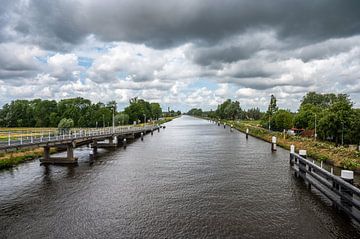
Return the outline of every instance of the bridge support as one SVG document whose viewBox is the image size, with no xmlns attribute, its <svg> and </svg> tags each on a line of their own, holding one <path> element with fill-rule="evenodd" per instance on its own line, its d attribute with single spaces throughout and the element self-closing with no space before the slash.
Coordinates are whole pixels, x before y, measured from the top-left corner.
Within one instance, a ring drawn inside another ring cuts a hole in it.
<svg viewBox="0 0 360 239">
<path fill-rule="evenodd" d="M 74 148 L 73 144 L 67 144 L 66 146 L 67 156 L 65 157 L 51 157 L 50 154 L 50 148 L 49 146 L 45 146 L 44 149 L 44 157 L 39 161 L 43 164 L 76 164 L 77 162 L 77 158 L 74 157 Z"/>
</svg>

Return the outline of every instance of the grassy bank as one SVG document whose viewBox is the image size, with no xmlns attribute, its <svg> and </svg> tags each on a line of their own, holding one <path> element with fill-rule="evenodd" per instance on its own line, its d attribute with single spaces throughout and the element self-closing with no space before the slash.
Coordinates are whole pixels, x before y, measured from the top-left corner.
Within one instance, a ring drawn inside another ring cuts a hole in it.
<svg viewBox="0 0 360 239">
<path fill-rule="evenodd" d="M 3 169 L 10 168 L 21 163 L 38 158 L 42 156 L 43 154 L 43 149 L 41 148 L 37 148 L 35 149 L 19 150 L 14 152 L 2 153 L 0 153 L 0 169 Z M 50 152 L 53 153 L 57 152 L 56 149 L 52 148 Z"/>
<path fill-rule="evenodd" d="M 223 121 L 230 125 L 232 124 L 235 128 L 242 132 L 246 132 L 246 129 L 249 128 L 249 133 L 250 135 L 268 142 L 271 142 L 272 135 L 277 137 L 277 144 L 285 149 L 289 149 L 291 145 L 295 145 L 296 151 L 300 149 L 306 149 L 308 156 L 316 160 L 325 162 L 332 165 L 346 169 L 360 171 L 360 152 L 343 146 L 336 147 L 334 143 L 329 142 L 325 141 L 315 141 L 311 138 L 302 137 L 298 136 L 289 136 L 279 132 L 270 132 L 267 130 L 258 126 L 258 121 L 243 121 L 239 122 L 226 120 L 228 121 Z"/>
</svg>

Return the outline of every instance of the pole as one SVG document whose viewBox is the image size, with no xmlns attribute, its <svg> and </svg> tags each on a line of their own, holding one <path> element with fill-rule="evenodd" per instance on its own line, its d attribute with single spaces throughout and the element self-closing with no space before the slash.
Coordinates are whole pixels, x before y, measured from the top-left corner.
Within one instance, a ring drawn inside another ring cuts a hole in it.
<svg viewBox="0 0 360 239">
<path fill-rule="evenodd" d="M 344 130 L 344 123 L 342 121 L 342 146 L 343 144 L 344 136 L 343 138 L 344 134 L 343 136 Z"/>
<path fill-rule="evenodd" d="M 113 112 L 112 125 L 112 130 L 114 134 L 115 131 L 115 124 L 114 117 L 115 107 L 113 107 Z"/>
<path fill-rule="evenodd" d="M 315 113 L 315 129 L 314 136 L 316 142 L 317 136 L 317 116 Z"/>
</svg>

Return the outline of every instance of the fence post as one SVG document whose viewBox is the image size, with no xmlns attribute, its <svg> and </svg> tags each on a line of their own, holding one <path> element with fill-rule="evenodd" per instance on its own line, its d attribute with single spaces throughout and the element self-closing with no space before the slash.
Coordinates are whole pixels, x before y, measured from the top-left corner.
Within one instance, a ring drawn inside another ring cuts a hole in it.
<svg viewBox="0 0 360 239">
<path fill-rule="evenodd" d="M 290 165 L 293 166 L 294 164 L 294 159 L 295 147 L 296 146 L 292 145 L 290 147 Z"/>
<path fill-rule="evenodd" d="M 299 174 L 301 178 L 305 179 L 306 177 L 306 165 L 300 158 L 299 161 Z M 306 150 L 299 150 L 299 154 L 302 158 L 306 159 L 307 155 L 306 157 L 307 153 Z"/>
<path fill-rule="evenodd" d="M 351 209 L 352 205 L 351 199 L 352 201 L 353 194 L 350 190 L 342 185 L 340 185 L 340 189 L 339 187 L 341 197 L 340 198 L 341 203 L 346 207 L 350 209 Z M 341 170 L 341 178 L 345 181 L 351 184 L 353 184 L 354 174 L 354 172 L 349 170 Z"/>
</svg>

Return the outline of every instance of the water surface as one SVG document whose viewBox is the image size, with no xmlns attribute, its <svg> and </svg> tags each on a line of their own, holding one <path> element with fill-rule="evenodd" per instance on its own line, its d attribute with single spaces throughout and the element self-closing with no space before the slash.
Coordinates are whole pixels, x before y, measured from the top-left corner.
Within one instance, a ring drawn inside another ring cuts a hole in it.
<svg viewBox="0 0 360 239">
<path fill-rule="evenodd" d="M 315 190 L 307 188 L 301 181 L 294 177 L 288 162 L 289 153 L 281 148 L 275 153 L 271 153 L 269 144 L 251 137 L 247 141 L 244 134 L 219 127 L 204 120 L 184 116 L 167 124 L 166 129 L 145 137 L 143 142 L 139 140 L 129 145 L 126 150 L 102 151 L 93 164 L 89 163 L 90 149 L 85 147 L 76 150 L 75 154 L 80 158 L 78 167 L 40 166 L 38 160 L 23 164 L 11 171 L 0 171 L 0 226 L 1 238 L 227 238 L 353 238 L 360 237 L 360 227 L 342 213 L 335 210 L 327 199 Z"/>
</svg>

